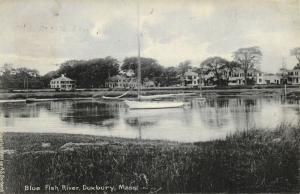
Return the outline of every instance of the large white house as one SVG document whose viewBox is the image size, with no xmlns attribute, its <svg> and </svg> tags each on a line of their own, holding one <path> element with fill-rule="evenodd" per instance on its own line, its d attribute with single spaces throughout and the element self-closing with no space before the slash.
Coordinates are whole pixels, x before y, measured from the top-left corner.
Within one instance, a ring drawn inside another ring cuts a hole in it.
<svg viewBox="0 0 300 194">
<path fill-rule="evenodd" d="M 192 69 L 188 69 L 188 71 L 184 73 L 182 81 L 182 85 L 185 86 L 191 87 L 198 86 L 199 84 L 199 77 L 198 73 L 193 72 Z"/>
<path fill-rule="evenodd" d="M 289 83 L 293 85 L 297 85 L 300 84 L 300 69 L 295 69 L 291 70 L 288 70 L 288 73 Z"/>
<path fill-rule="evenodd" d="M 67 77 L 66 78 L 64 74 L 62 74 L 61 77 L 54 79 L 53 78 L 50 82 L 50 86 L 52 89 L 56 89 L 62 91 L 70 91 L 74 89 L 75 87 L 75 81 Z"/>
<path fill-rule="evenodd" d="M 228 85 L 233 85 L 231 86 L 238 85 L 244 85 L 245 83 L 245 81 L 244 70 L 243 70 L 239 68 L 239 69 L 234 70 L 234 71 L 229 73 L 229 80 Z M 249 69 L 247 75 L 248 73 L 247 78 L 251 80 L 255 80 L 256 79 L 256 75 L 258 71 L 255 69 Z"/>
<path fill-rule="evenodd" d="M 280 75 L 276 74 L 268 73 L 258 72 L 257 75 L 256 80 L 256 84 L 261 85 L 267 85 L 272 84 L 277 85 L 281 83 L 281 81 L 282 77 Z"/>
</svg>

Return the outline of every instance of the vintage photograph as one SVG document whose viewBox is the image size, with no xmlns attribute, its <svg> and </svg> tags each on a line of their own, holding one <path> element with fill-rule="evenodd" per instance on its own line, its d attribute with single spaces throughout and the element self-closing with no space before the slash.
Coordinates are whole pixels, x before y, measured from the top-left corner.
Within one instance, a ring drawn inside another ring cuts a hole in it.
<svg viewBox="0 0 300 194">
<path fill-rule="evenodd" d="M 300 193 L 300 0 L 43 0 L 0 0 L 0 193 L 10 194 L 39 193 Z"/>
</svg>

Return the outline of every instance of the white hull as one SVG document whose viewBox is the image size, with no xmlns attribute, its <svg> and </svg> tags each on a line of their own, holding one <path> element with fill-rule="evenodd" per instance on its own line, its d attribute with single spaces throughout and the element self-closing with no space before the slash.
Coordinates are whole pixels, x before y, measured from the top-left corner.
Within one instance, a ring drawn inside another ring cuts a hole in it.
<svg viewBox="0 0 300 194">
<path fill-rule="evenodd" d="M 157 101 L 131 101 L 125 100 L 125 102 L 131 110 L 132 109 L 155 109 L 170 108 L 174 108 L 183 107 L 185 103 L 181 102 L 165 101 L 161 102 Z"/>
</svg>

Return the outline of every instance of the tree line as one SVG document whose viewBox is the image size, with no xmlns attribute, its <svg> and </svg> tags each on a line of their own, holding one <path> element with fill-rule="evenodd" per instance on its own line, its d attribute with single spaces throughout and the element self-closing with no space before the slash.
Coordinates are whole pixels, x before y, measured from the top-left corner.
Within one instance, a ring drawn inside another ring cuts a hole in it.
<svg viewBox="0 0 300 194">
<path fill-rule="evenodd" d="M 61 64 L 58 70 L 49 72 L 42 77 L 37 70 L 26 68 L 13 68 L 13 65 L 4 65 L 2 73 L 0 77 L 0 83 L 2 88 L 24 89 L 27 88 L 49 88 L 49 84 L 51 79 L 59 77 L 62 74 L 76 81 L 77 88 L 95 88 L 104 87 L 107 80 L 111 77 L 132 69 L 137 76 L 137 57 L 128 57 L 123 60 L 122 63 L 115 58 L 108 56 L 109 57 L 86 60 L 70 60 Z M 193 67 L 191 61 L 187 60 L 180 63 L 176 66 L 166 67 L 160 65 L 158 61 L 152 58 L 141 57 L 141 75 L 144 80 L 153 80 L 157 85 L 164 86 L 169 86 L 176 85 L 181 83 L 180 77 L 189 69 L 191 69 L 199 74 L 200 76 L 211 75 L 207 81 L 215 85 L 221 86 L 228 85 L 229 81 L 229 75 L 233 73 L 236 69 L 240 69 L 243 73 L 245 85 L 251 84 L 251 81 L 248 76 L 248 72 L 253 69 L 261 62 L 263 54 L 260 48 L 256 46 L 253 47 L 241 48 L 233 52 L 233 60 L 229 61 L 219 56 L 210 57 L 201 62 L 198 67 Z M 299 62 L 295 67 L 295 68 L 299 67 L 300 59 L 300 47 L 297 47 L 291 50 L 291 55 L 295 56 Z"/>
</svg>

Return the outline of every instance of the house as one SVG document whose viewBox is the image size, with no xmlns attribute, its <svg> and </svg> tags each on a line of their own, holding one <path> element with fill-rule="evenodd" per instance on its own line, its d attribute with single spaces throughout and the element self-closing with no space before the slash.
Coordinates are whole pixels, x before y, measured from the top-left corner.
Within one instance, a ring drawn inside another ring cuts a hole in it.
<svg viewBox="0 0 300 194">
<path fill-rule="evenodd" d="M 244 77 L 244 71 L 242 69 L 238 69 L 233 72 L 230 72 L 229 75 L 228 85 L 244 85 L 245 82 Z"/>
<path fill-rule="evenodd" d="M 256 73 L 256 83 L 257 85 L 261 85 L 264 84 L 264 73 L 260 71 Z"/>
<path fill-rule="evenodd" d="M 281 83 L 281 76 L 279 74 L 275 74 L 269 73 L 258 72 L 257 74 L 256 83 L 258 85 L 266 85 L 275 84 L 277 85 Z"/>
<path fill-rule="evenodd" d="M 233 86 L 236 85 L 244 85 L 245 83 L 245 81 L 244 70 L 239 68 L 233 71 L 234 72 L 229 72 L 228 86 L 229 85 Z M 258 70 L 254 69 L 249 69 L 247 75 L 248 73 L 247 77 L 250 81 L 251 80 L 255 81 L 256 79 L 256 75 L 258 72 Z"/>
<path fill-rule="evenodd" d="M 288 83 L 293 85 L 297 85 L 300 84 L 300 69 L 294 69 L 292 70 L 288 70 Z"/>
<path fill-rule="evenodd" d="M 186 86 L 191 87 L 198 86 L 199 84 L 199 77 L 198 73 L 193 72 L 192 69 L 188 69 L 188 71 L 184 73 L 183 77 L 182 78 L 182 86 Z"/>
<path fill-rule="evenodd" d="M 111 88 L 136 88 L 137 86 L 136 79 L 134 78 L 127 77 L 123 75 L 115 75 L 117 76 L 110 77 L 106 83 L 105 84 L 106 87 Z"/>
<path fill-rule="evenodd" d="M 75 81 L 69 78 L 65 77 L 64 73 L 63 75 L 62 73 L 61 77 L 54 79 L 53 78 L 50 82 L 50 86 L 52 89 L 56 89 L 62 91 L 70 91 L 74 89 L 75 89 Z"/>
</svg>

